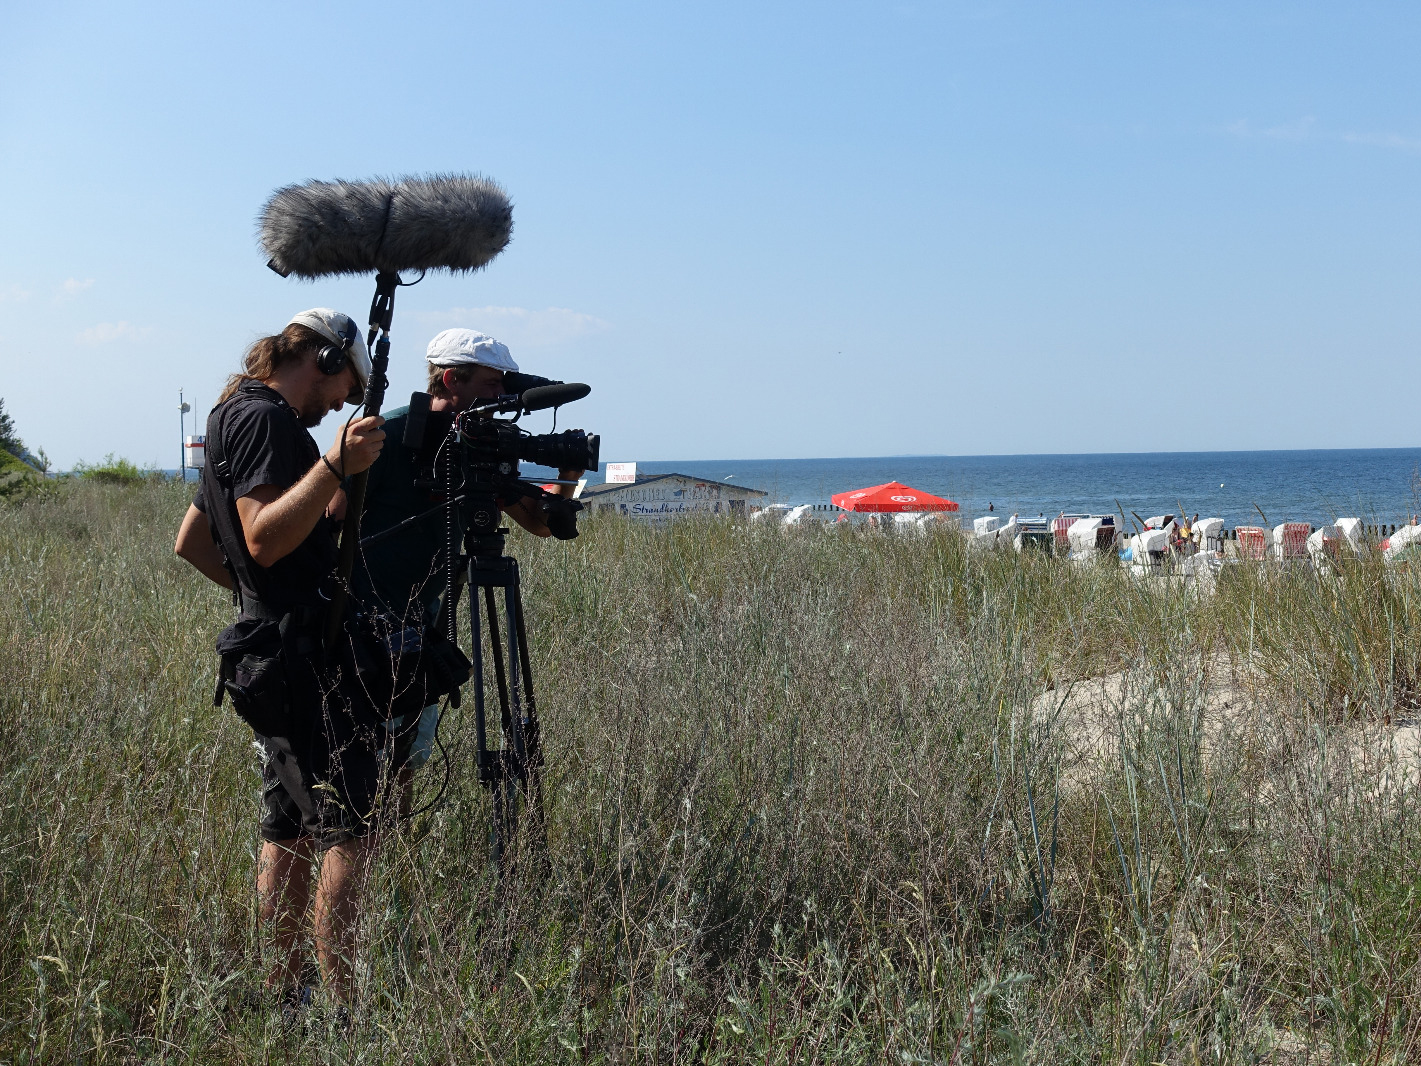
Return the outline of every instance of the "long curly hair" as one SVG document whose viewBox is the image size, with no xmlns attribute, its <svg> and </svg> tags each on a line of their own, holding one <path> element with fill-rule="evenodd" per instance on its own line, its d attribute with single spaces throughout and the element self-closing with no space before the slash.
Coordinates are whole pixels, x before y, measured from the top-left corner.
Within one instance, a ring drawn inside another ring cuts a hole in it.
<svg viewBox="0 0 1421 1066">
<path fill-rule="evenodd" d="M 279 334 L 261 338 L 252 344 L 244 355 L 242 371 L 230 376 L 217 403 L 225 402 L 247 381 L 265 381 L 274 375 L 278 368 L 300 361 L 308 353 L 314 354 L 329 342 L 314 330 L 299 324 L 289 324 Z"/>
</svg>

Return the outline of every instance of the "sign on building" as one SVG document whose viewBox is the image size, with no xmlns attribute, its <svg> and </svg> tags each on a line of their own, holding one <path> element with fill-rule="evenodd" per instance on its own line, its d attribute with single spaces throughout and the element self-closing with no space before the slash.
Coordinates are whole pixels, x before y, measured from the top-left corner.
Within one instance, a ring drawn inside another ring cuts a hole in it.
<svg viewBox="0 0 1421 1066">
<path fill-rule="evenodd" d="M 638 481 L 627 483 L 611 483 L 609 469 L 609 483 L 587 487 L 579 497 L 595 516 L 614 515 L 659 523 L 697 514 L 712 515 L 744 515 L 761 507 L 767 494 L 762 490 L 675 473 L 644 476 Z"/>
<path fill-rule="evenodd" d="M 607 463 L 606 468 L 606 484 L 630 484 L 635 483 L 637 479 L 635 462 L 623 462 L 621 463 Z"/>
</svg>

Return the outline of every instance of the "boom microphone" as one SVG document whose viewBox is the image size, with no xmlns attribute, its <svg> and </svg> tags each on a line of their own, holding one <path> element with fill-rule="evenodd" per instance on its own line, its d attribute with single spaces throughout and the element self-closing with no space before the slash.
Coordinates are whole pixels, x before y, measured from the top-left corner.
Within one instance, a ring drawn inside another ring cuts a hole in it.
<svg viewBox="0 0 1421 1066">
<path fill-rule="evenodd" d="M 315 181 L 283 187 L 274 193 L 261 212 L 259 240 L 273 270 L 285 277 L 292 274 L 309 279 L 330 275 L 439 270 L 466 272 L 480 269 L 500 253 L 510 240 L 512 225 L 511 205 L 504 191 L 493 181 L 471 175 L 435 175 L 365 181 Z"/>
<path fill-rule="evenodd" d="M 373 354 L 363 404 L 366 415 L 377 415 L 384 401 L 395 290 L 405 283 L 399 273 L 440 269 L 464 273 L 482 268 L 505 248 L 512 232 L 511 206 L 504 191 L 488 179 L 465 175 L 434 175 L 360 182 L 313 181 L 276 190 L 263 209 L 259 221 L 261 246 L 269 257 L 268 266 L 284 277 L 294 274 L 309 279 L 330 275 L 376 273 L 376 291 L 370 312 L 367 344 Z M 369 471 L 355 476 L 347 495 L 347 517 L 342 527 L 336 585 L 332 592 L 325 638 L 328 653 L 340 639 Z"/>
</svg>

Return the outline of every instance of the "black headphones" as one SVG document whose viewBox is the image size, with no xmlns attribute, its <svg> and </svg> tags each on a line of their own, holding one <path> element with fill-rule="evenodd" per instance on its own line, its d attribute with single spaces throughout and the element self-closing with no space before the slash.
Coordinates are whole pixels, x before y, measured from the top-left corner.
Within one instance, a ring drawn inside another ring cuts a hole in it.
<svg viewBox="0 0 1421 1066">
<path fill-rule="evenodd" d="M 316 365 L 323 374 L 332 376 L 340 373 L 347 365 L 349 352 L 358 337 L 358 329 L 349 317 L 343 316 L 345 324 L 336 330 L 340 340 L 340 344 L 327 343 L 317 352 Z"/>
</svg>

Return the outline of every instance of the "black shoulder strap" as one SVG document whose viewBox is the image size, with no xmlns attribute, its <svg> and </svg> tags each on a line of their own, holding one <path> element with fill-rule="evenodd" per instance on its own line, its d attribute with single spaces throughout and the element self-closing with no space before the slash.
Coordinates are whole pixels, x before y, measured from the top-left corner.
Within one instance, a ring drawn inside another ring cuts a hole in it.
<svg viewBox="0 0 1421 1066">
<path fill-rule="evenodd" d="M 206 461 L 202 476 L 203 492 L 210 524 L 216 532 L 225 565 L 234 578 L 240 603 L 243 593 L 255 594 L 259 588 L 254 563 L 247 549 L 237 510 L 232 477 L 223 435 L 227 415 L 238 396 L 234 396 L 213 409 L 208 418 L 206 441 Z"/>
</svg>

